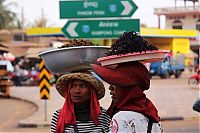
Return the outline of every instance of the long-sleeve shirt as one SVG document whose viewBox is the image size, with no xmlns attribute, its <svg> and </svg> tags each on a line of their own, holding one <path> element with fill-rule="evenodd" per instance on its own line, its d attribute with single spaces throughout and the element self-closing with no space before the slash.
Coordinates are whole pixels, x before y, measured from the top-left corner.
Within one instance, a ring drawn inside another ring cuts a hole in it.
<svg viewBox="0 0 200 133">
<path fill-rule="evenodd" d="M 111 124 L 110 133 L 147 133 L 149 119 L 142 114 L 137 112 L 131 111 L 120 111 L 114 115 L 112 119 Z M 152 126 L 151 132 L 154 133 L 162 133 L 163 131 L 163 129 L 160 123 L 153 123 Z"/>
<path fill-rule="evenodd" d="M 102 109 L 102 111 L 100 115 L 99 116 L 99 124 L 96 126 L 94 122 L 90 120 L 91 121 L 76 121 L 77 123 L 76 125 L 79 133 L 92 133 L 90 132 L 101 133 L 108 132 L 109 130 L 110 118 L 108 114 L 107 114 L 105 109 Z M 55 111 L 52 117 L 51 126 L 51 133 L 56 133 L 56 127 L 58 118 L 60 111 L 61 110 L 56 110 L 58 111 Z M 75 132 L 74 129 L 73 125 L 65 125 L 65 133 L 73 133 Z"/>
</svg>

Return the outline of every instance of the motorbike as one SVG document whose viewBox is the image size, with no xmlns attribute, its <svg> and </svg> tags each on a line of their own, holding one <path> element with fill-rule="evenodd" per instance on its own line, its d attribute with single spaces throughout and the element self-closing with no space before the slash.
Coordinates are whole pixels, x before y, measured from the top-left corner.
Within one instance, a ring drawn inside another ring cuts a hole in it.
<svg viewBox="0 0 200 133">
<path fill-rule="evenodd" d="M 188 80 L 188 85 L 193 86 L 198 86 L 200 82 L 200 70 L 198 67 L 197 72 L 197 74 L 192 75 Z"/>
</svg>

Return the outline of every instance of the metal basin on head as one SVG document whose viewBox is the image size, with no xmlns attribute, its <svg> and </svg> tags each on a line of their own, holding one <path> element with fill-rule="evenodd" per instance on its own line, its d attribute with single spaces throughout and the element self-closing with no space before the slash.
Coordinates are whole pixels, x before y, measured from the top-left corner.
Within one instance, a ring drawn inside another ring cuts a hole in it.
<svg viewBox="0 0 200 133">
<path fill-rule="evenodd" d="M 105 56 L 105 51 L 106 53 L 109 49 L 109 47 L 107 46 L 78 46 L 76 47 L 70 47 L 57 49 L 49 50 L 42 52 L 39 55 L 42 59 L 44 61 L 45 65 L 50 72 L 57 74 L 61 74 L 68 73 L 74 71 L 89 70 L 91 69 L 90 64 L 98 64 L 97 62 L 97 58 L 104 56 Z"/>
</svg>

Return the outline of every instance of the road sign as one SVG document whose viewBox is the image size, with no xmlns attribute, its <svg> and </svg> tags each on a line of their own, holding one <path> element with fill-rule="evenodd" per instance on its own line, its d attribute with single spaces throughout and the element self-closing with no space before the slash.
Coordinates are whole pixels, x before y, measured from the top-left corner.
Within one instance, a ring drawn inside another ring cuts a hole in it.
<svg viewBox="0 0 200 133">
<path fill-rule="evenodd" d="M 45 66 L 43 61 L 41 61 L 39 65 L 40 73 L 39 77 L 40 79 L 39 83 L 40 91 L 40 99 L 50 99 L 50 90 L 49 90 L 51 85 L 50 84 L 49 79 L 50 81 L 50 73 Z"/>
<path fill-rule="evenodd" d="M 78 0 L 80 1 L 60 1 L 60 17 L 61 19 L 66 18 L 90 18 L 111 17 L 131 17 L 133 14 L 137 9 L 138 8 L 132 0 L 91 0 L 87 1 L 83 0 L 82 1 Z"/>
<path fill-rule="evenodd" d="M 117 20 L 76 20 L 72 20 L 68 21 L 64 27 L 62 29 L 63 33 L 65 34 L 68 39 L 77 38 L 116 38 L 123 34 L 124 32 L 133 31 L 140 32 L 139 19 L 119 19 Z"/>
</svg>

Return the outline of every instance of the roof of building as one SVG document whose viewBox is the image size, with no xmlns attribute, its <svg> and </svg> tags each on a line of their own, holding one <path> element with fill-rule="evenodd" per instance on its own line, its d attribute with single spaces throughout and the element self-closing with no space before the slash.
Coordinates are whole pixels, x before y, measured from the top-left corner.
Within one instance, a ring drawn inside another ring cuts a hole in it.
<svg viewBox="0 0 200 133">
<path fill-rule="evenodd" d="M 26 52 L 26 53 L 25 57 L 30 58 L 39 58 L 39 53 L 49 48 L 43 47 L 39 48 L 29 48 Z"/>
<path fill-rule="evenodd" d="M 189 38 L 194 38 L 198 36 L 198 31 L 196 30 L 175 29 L 166 29 L 150 28 L 141 28 L 141 33 L 140 31 L 141 36 L 148 37 L 163 37 L 174 38 L 178 37 Z M 56 35 L 59 36 L 63 36 L 65 35 L 61 32 L 61 28 L 55 27 L 57 28 L 36 28 L 28 29 L 26 32 L 28 36 L 52 36 Z"/>
<path fill-rule="evenodd" d="M 142 28 L 141 31 L 141 35 L 144 37 L 156 37 L 171 38 L 196 38 L 198 35 L 198 31 L 196 30 L 175 29 L 163 29 L 147 28 Z"/>
<path fill-rule="evenodd" d="M 60 27 L 55 27 L 53 28 L 31 28 L 26 30 L 26 34 L 29 36 L 64 36 L 64 34 L 62 32 Z"/>
<path fill-rule="evenodd" d="M 179 0 L 182 1 L 189 1 L 198 2 L 198 0 Z"/>
</svg>

